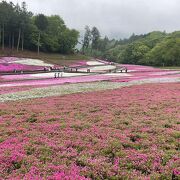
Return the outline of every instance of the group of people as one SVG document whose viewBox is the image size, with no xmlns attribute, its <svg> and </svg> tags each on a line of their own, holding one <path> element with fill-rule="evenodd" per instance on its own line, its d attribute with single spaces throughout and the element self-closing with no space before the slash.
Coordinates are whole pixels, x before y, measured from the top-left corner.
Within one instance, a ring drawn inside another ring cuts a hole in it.
<svg viewBox="0 0 180 180">
<path fill-rule="evenodd" d="M 58 78 L 63 77 L 63 72 L 55 72 L 54 77 L 54 78 Z"/>
<path fill-rule="evenodd" d="M 54 67 L 44 67 L 44 71 L 51 71 L 56 70 L 60 70 L 60 68 L 56 67 L 52 68 Z"/>
<path fill-rule="evenodd" d="M 15 69 L 13 71 L 14 73 L 18 73 L 23 74 L 24 72 L 22 70 L 18 71 Z"/>
</svg>

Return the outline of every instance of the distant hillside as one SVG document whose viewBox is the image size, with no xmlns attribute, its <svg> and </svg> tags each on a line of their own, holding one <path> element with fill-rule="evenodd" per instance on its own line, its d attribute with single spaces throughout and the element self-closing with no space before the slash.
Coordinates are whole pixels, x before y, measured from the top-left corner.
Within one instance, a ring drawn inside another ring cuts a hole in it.
<svg viewBox="0 0 180 180">
<path fill-rule="evenodd" d="M 168 33 L 157 31 L 155 31 L 150 33 L 142 35 L 137 35 L 133 34 L 130 38 L 117 41 L 118 40 L 110 40 L 106 37 L 103 39 L 99 37 L 97 41 L 96 48 L 93 48 L 91 44 L 84 50 L 83 49 L 84 53 L 92 56 L 106 58 L 112 61 L 125 64 L 137 64 L 157 66 L 180 66 L 180 30 L 172 33 Z"/>
<path fill-rule="evenodd" d="M 136 64 L 153 65 L 160 66 L 164 65 L 165 66 L 179 66 L 180 64 L 180 31 L 178 31 L 170 34 L 168 34 L 160 32 L 152 32 L 148 34 L 144 35 L 137 36 L 133 35 L 128 39 L 119 41 L 117 45 L 114 47 L 106 51 L 103 56 L 104 56 L 109 59 L 111 59 L 117 62 L 123 63 Z"/>
</svg>

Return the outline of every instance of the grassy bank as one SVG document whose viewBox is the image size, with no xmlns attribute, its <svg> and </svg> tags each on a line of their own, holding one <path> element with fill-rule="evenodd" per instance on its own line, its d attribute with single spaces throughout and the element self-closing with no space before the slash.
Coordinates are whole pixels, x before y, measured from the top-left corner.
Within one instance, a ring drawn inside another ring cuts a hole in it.
<svg viewBox="0 0 180 180">
<path fill-rule="evenodd" d="M 158 67 L 161 69 L 167 69 L 176 70 L 180 70 L 180 66 L 168 66 L 170 67 L 166 66 L 168 67 Z"/>
<path fill-rule="evenodd" d="M 14 51 L 7 49 L 3 50 L 5 51 L 0 50 L 0 57 L 7 56 L 13 56 L 23 58 L 27 58 L 40 59 L 45 61 L 46 62 L 59 65 L 66 65 L 74 63 L 78 60 L 89 60 L 90 58 L 86 56 L 79 54 L 74 54 L 66 55 L 51 53 L 45 53 L 41 52 L 38 56 L 37 52 L 30 51 L 26 51 L 26 50 L 22 52 L 22 51 L 17 52 L 15 49 Z"/>
</svg>

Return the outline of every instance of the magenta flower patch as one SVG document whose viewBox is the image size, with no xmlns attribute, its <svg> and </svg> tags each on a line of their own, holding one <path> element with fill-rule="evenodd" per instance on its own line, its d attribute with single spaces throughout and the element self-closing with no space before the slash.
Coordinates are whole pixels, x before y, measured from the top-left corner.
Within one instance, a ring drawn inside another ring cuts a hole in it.
<svg viewBox="0 0 180 180">
<path fill-rule="evenodd" d="M 163 84 L 154 84 L 133 86 L 120 89 L 97 92 L 85 93 L 35 99 L 24 100 L 4 103 L 0 103 L 0 179 L 58 179 L 83 179 L 169 179 L 179 179 L 180 172 L 179 143 L 179 117 L 180 107 L 179 102 L 180 96 L 179 92 L 180 88 L 178 83 L 167 83 Z"/>
</svg>

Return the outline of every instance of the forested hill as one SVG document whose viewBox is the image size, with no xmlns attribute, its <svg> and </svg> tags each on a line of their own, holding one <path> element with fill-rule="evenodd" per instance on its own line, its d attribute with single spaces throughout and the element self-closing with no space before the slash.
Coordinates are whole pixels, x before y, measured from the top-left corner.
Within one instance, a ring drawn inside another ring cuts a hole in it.
<svg viewBox="0 0 180 180">
<path fill-rule="evenodd" d="M 26 49 L 30 50 L 47 52 L 68 53 L 73 52 L 76 45 L 78 41 L 79 33 L 78 31 L 67 28 L 62 18 L 56 15 L 52 16 L 46 16 L 43 14 L 35 15 L 27 10 L 27 6 L 24 1 L 21 6 L 12 4 L 5 1 L 1 1 L 0 4 L 0 48 L 4 49 L 6 47 L 17 50 L 17 51 Z"/>
<path fill-rule="evenodd" d="M 168 33 L 156 31 L 143 35 L 137 35 L 133 34 L 129 39 L 119 40 L 110 40 L 106 37 L 101 39 L 100 32 L 96 29 L 96 35 L 90 32 L 88 27 L 86 27 L 86 32 L 84 37 L 84 41 L 85 47 L 82 51 L 86 54 L 109 59 L 109 60 L 121 63 L 128 64 L 140 64 L 144 65 L 163 66 L 180 66 L 180 30 L 172 33 Z M 94 37 L 92 41 L 87 41 L 88 35 Z"/>
<path fill-rule="evenodd" d="M 74 52 L 79 39 L 79 32 L 73 29 L 69 29 L 61 17 L 57 15 L 47 16 L 43 14 L 33 15 L 33 13 L 27 10 L 27 6 L 25 2 L 20 5 L 15 5 L 2 0 L 0 3 L 0 49 L 4 50 L 6 47 L 13 50 L 19 51 L 23 51 L 24 49 L 36 51 L 39 53 L 39 51 L 54 53 L 68 54 Z M 102 38 L 99 31 L 95 26 L 91 29 L 86 25 L 84 38 L 82 42 L 82 53 L 89 56 L 104 58 L 121 63 L 132 64 L 138 64 L 160 66 L 180 66 L 180 30 L 172 33 L 168 33 L 156 31 L 142 35 L 137 35 L 133 34 L 130 38 L 121 40 L 111 40 L 107 37 Z"/>
<path fill-rule="evenodd" d="M 148 65 L 163 66 L 161 65 L 168 66 L 179 66 L 180 64 L 180 31 L 175 32 L 170 34 L 168 34 L 161 32 L 152 32 L 148 34 L 144 35 L 137 36 L 133 35 L 128 39 L 123 41 L 119 41 L 116 46 L 110 49 L 105 52 L 105 56 L 118 62 L 132 64 L 141 64 Z"/>
</svg>

